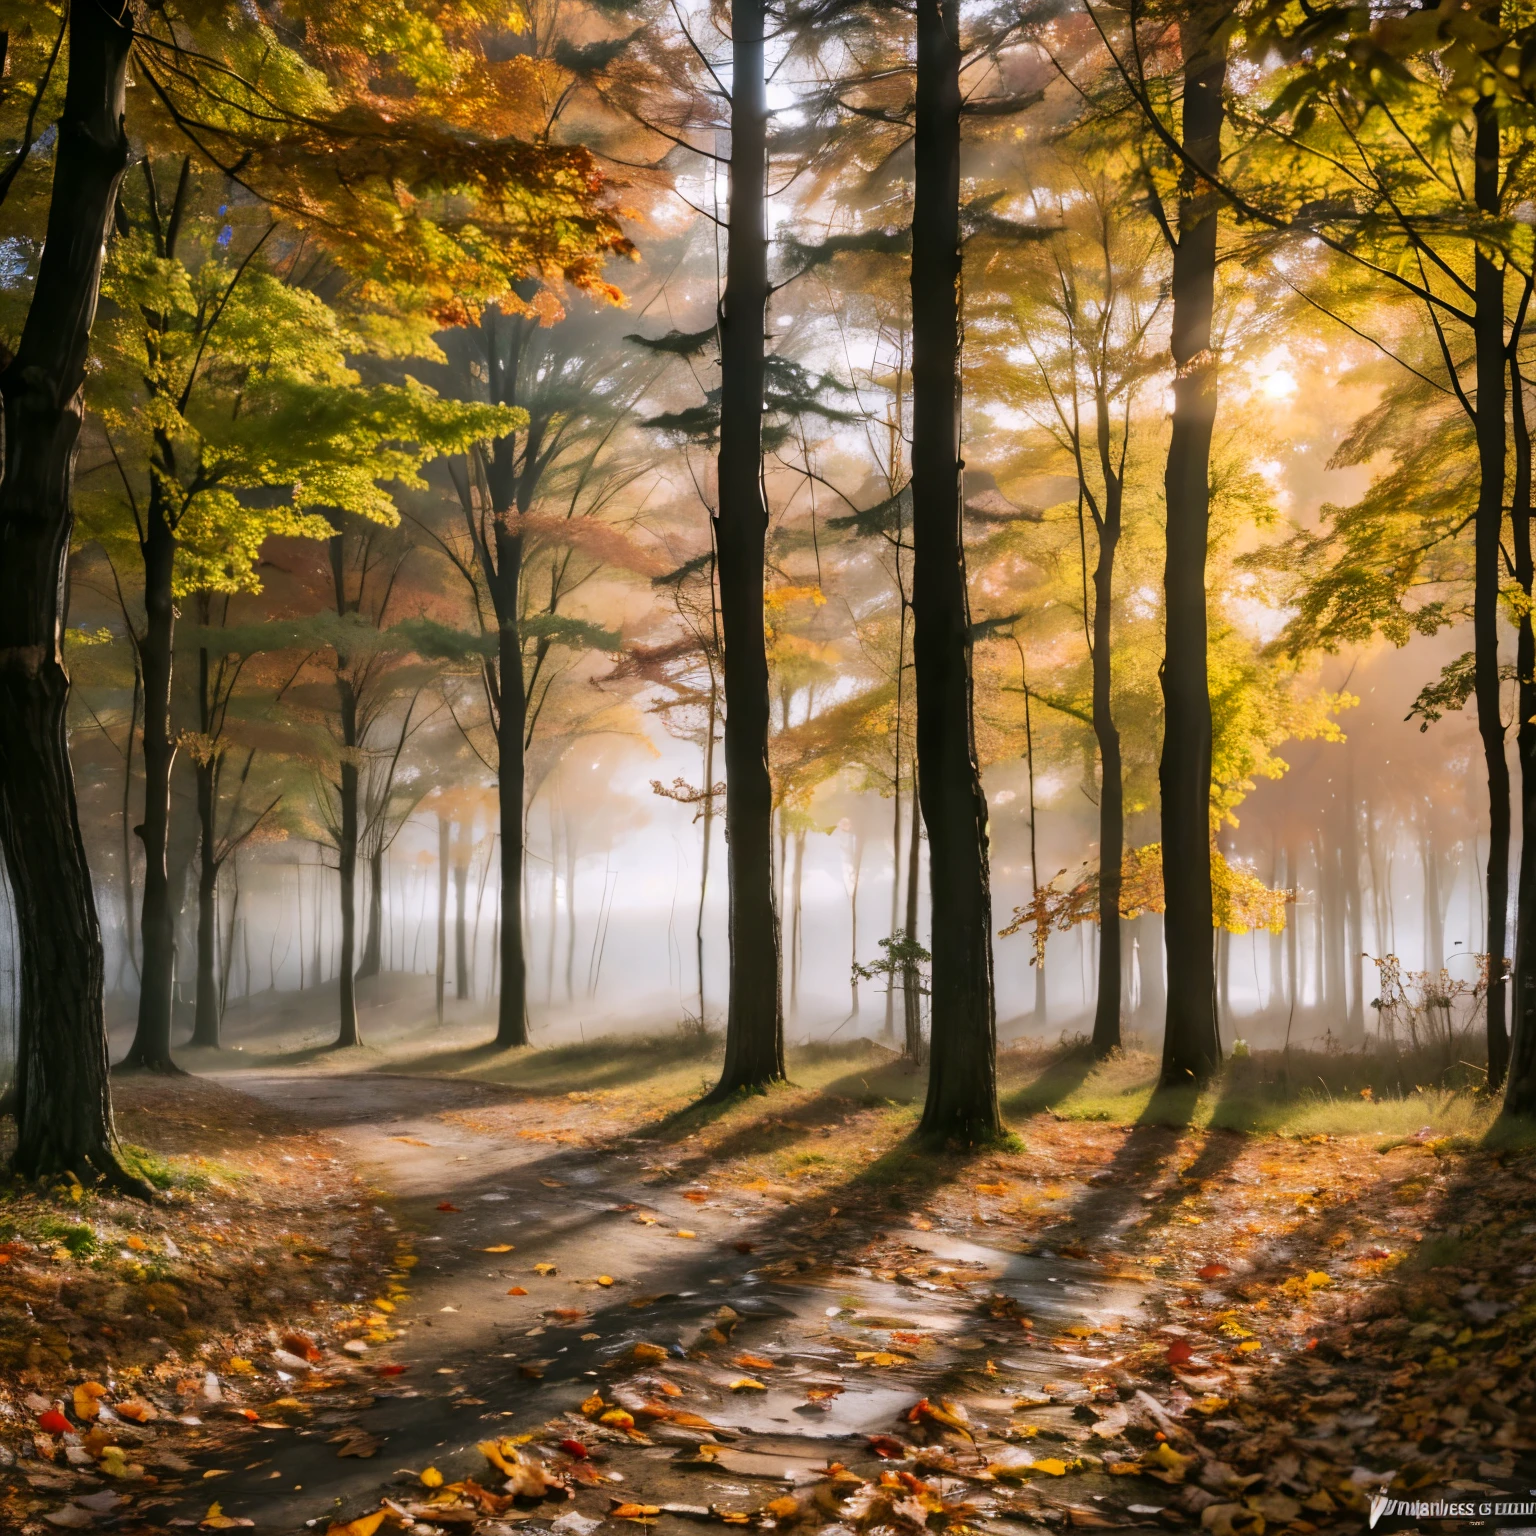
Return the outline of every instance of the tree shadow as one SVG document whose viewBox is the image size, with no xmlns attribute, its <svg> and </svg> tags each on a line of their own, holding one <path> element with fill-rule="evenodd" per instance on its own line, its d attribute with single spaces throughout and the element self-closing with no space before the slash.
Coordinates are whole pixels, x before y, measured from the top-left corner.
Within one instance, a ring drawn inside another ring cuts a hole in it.
<svg viewBox="0 0 1536 1536">
<path fill-rule="evenodd" d="M 1094 1058 L 1090 1044 L 1074 1042 L 1045 1064 L 1030 1081 L 1012 1089 L 1000 1098 L 1004 1116 L 1019 1117 L 1052 1110 L 1079 1088 L 1099 1064 Z"/>
</svg>

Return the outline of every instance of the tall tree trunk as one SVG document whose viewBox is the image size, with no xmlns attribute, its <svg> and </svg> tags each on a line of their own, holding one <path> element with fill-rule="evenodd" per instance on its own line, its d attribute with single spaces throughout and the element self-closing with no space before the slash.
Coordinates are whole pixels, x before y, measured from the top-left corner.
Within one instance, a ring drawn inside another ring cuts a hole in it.
<svg viewBox="0 0 1536 1536">
<path fill-rule="evenodd" d="M 1023 664 L 1023 651 L 1021 645 L 1021 688 L 1023 692 L 1029 820 L 1029 849 L 1032 902 L 1039 893 L 1037 834 L 1037 813 L 1033 759 L 1032 716 L 1027 674 Z M 1036 956 L 1031 968 L 1034 977 L 1032 1022 L 1037 1029 L 1044 1029 L 1047 1015 L 1047 992 L 1044 956 Z"/>
<path fill-rule="evenodd" d="M 70 8 L 68 84 L 55 142 L 54 178 L 43 251 L 17 352 L 0 373 L 0 405 L 4 426 L 4 472 L 0 484 L 0 813 L 0 837 L 15 906 L 20 973 L 15 1109 L 18 1131 L 12 1166 L 23 1176 L 94 1172 L 141 1195 L 148 1190 L 123 1171 L 115 1156 L 108 1073 L 102 942 L 67 750 L 68 675 L 63 660 L 63 596 L 73 520 L 71 498 L 86 363 L 107 233 L 129 150 L 123 120 L 132 19 L 95 0 L 79 0 Z"/>
<path fill-rule="evenodd" d="M 1513 976 L 1512 1041 L 1504 1101 L 1505 1112 L 1536 1117 L 1536 635 L 1528 602 L 1520 614 L 1517 647 L 1518 710 L 1517 745 L 1519 758 L 1522 837 L 1517 880 L 1517 914 Z M 1532 546 L 1532 450 L 1523 383 L 1516 351 L 1511 360 L 1511 396 L 1515 470 L 1511 504 L 1514 575 L 1528 601 L 1536 587 L 1536 569 Z"/>
<path fill-rule="evenodd" d="M 467 944 L 466 903 L 469 851 L 466 847 L 456 848 L 453 869 L 455 901 L 455 998 L 460 1001 L 469 999 L 471 992 Z M 460 838 L 464 844 L 468 843 L 467 830 L 461 821 L 459 828 Z"/>
<path fill-rule="evenodd" d="M 1166 964 L 1163 914 L 1147 911 L 1137 921 L 1141 925 L 1139 951 L 1141 993 L 1142 997 L 1141 1016 L 1150 1025 L 1162 1023 L 1166 1015 L 1167 995 Z"/>
<path fill-rule="evenodd" d="M 1094 594 L 1092 676 L 1092 715 L 1101 768 L 1099 815 L 1099 928 L 1098 985 L 1092 1043 L 1094 1058 L 1102 1060 L 1121 1047 L 1123 925 L 1120 914 L 1124 836 L 1124 804 L 1121 744 L 1112 709 L 1112 606 L 1115 557 L 1122 527 L 1123 485 L 1113 466 L 1108 401 L 1104 388 L 1098 389 L 1096 403 L 1097 441 L 1105 491 L 1103 516 L 1094 513 L 1099 554 L 1093 576 Z"/>
<path fill-rule="evenodd" d="M 1489 1088 L 1502 1086 L 1508 1062 L 1505 972 L 1511 806 L 1499 673 L 1498 634 L 1506 458 L 1505 377 L 1506 358 L 1504 276 L 1503 267 L 1480 242 L 1474 253 L 1476 413 L 1476 434 L 1479 463 L 1479 494 L 1474 523 L 1474 691 L 1488 784 L 1490 841 L 1486 869 L 1485 951 L 1489 958 L 1486 1018 Z M 1480 211 L 1495 218 L 1500 212 L 1500 131 L 1497 105 L 1492 95 L 1481 99 L 1476 108 L 1474 199 Z"/>
<path fill-rule="evenodd" d="M 135 738 L 138 733 L 143 694 L 143 683 L 137 648 L 132 645 L 133 679 L 129 725 L 125 744 L 121 823 L 123 854 L 123 912 L 125 943 L 128 961 L 137 976 L 141 971 L 136 938 L 135 895 L 133 872 L 133 824 L 131 810 L 133 783 L 133 751 Z M 119 980 L 120 986 L 123 979 L 120 969 Z"/>
<path fill-rule="evenodd" d="M 957 0 L 918 0 L 916 11 L 916 72 L 912 249 L 912 439 L 914 660 L 919 798 L 928 836 L 932 950 L 930 1070 L 920 1134 L 974 1146 L 994 1139 L 1002 1129 L 996 1093 L 996 1043 L 986 809 L 974 742 L 970 619 L 963 543 L 959 449 L 959 377 L 962 269 L 960 246 L 960 8 Z"/>
<path fill-rule="evenodd" d="M 362 957 L 357 969 L 358 978 L 377 976 L 381 971 L 383 959 L 382 916 L 384 872 L 384 853 L 382 847 L 374 847 L 367 854 L 368 872 L 368 908 Z"/>
<path fill-rule="evenodd" d="M 357 763 L 358 734 L 356 689 L 339 657 L 338 688 L 344 748 L 340 770 L 340 817 L 338 859 L 340 898 L 339 1025 L 335 1045 L 339 1048 L 361 1045 L 356 1007 L 355 984 L 356 910 L 355 890 L 359 831 L 359 775 Z"/>
<path fill-rule="evenodd" d="M 709 661 L 710 679 L 707 730 L 704 758 L 704 798 L 702 808 L 702 840 L 699 897 L 696 921 L 695 943 L 700 1029 L 706 1025 L 705 923 L 714 820 L 714 769 L 719 707 L 719 688 L 714 660 Z"/>
<path fill-rule="evenodd" d="M 520 633 L 503 618 L 500 636 L 500 682 L 498 800 L 501 868 L 501 891 L 499 953 L 501 976 L 496 1043 L 504 1049 L 528 1044 L 525 942 L 523 912 L 526 701 Z M 521 575 L 522 537 L 509 535 L 497 526 L 499 582 L 509 612 L 516 612 L 515 599 L 504 594 L 509 580 L 514 592 Z"/>
<path fill-rule="evenodd" d="M 716 538 L 724 665 L 726 801 L 730 968 L 724 1065 L 711 1101 L 785 1078 L 780 923 L 773 877 L 773 792 L 768 760 L 770 709 L 763 598 L 767 513 L 761 486 L 766 311 L 768 292 L 765 210 L 768 120 L 764 42 L 764 0 L 733 0 L 730 182 L 726 284 L 719 317 L 722 381 Z"/>
<path fill-rule="evenodd" d="M 1208 541 L 1210 452 L 1217 404 L 1217 372 L 1211 349 L 1218 222 L 1217 193 L 1192 167 L 1216 168 L 1219 161 L 1227 57 L 1226 0 L 1187 7 L 1178 28 L 1183 59 L 1182 141 L 1185 155 L 1179 181 L 1178 240 L 1173 254 L 1171 348 L 1174 371 L 1172 428 L 1166 470 L 1165 654 L 1161 676 L 1164 704 L 1164 735 L 1159 770 L 1168 987 L 1161 1078 L 1166 1085 L 1206 1079 L 1220 1062 L 1213 960 L 1210 799 L 1212 724 L 1207 671 L 1206 566 Z"/>
<path fill-rule="evenodd" d="M 168 850 L 171 774 L 176 751 L 171 722 L 171 704 L 175 615 L 173 588 L 176 541 L 168 519 L 167 501 L 157 476 L 148 501 L 142 550 L 147 627 L 139 648 L 143 674 L 145 706 L 143 736 L 145 803 L 144 820 L 136 829 L 144 849 L 145 867 L 141 918 L 142 962 L 136 1036 L 121 1065 L 172 1074 L 178 1071 L 171 1057 L 175 939 L 168 866 Z"/>
<path fill-rule="evenodd" d="M 525 513 L 537 481 L 537 442 L 525 441 L 523 471 L 520 476 L 512 433 L 495 441 L 486 475 L 494 516 L 493 551 L 481 550 L 499 630 L 496 682 L 496 729 L 498 752 L 498 819 L 501 883 L 498 933 L 500 980 L 496 1044 L 504 1049 L 528 1044 L 526 941 L 524 927 L 525 827 L 527 704 L 521 628 L 521 591 L 524 545 L 515 520 Z M 483 322 L 487 337 L 491 402 L 517 405 L 522 343 L 530 322 L 513 318 L 505 352 L 498 331 L 505 318 L 489 310 Z"/>
<path fill-rule="evenodd" d="M 915 1065 L 922 1065 L 926 1059 L 925 1041 L 922 1032 L 922 999 L 920 974 L 915 963 L 908 959 L 902 969 L 904 1032 L 903 1055 Z M 919 897 L 921 841 L 922 825 L 914 797 L 908 843 L 905 924 L 905 934 L 909 944 L 916 943 L 919 918 Z"/>
<path fill-rule="evenodd" d="M 212 702 L 210 691 L 210 655 L 205 645 L 198 652 L 198 699 L 199 727 L 205 750 L 194 762 L 199 830 L 199 865 L 195 1023 L 190 1045 L 217 1050 L 220 1046 L 221 1013 L 216 983 L 215 962 L 219 865 L 216 841 L 216 811 L 218 760 L 211 750 Z M 210 620 L 210 602 L 206 592 L 198 596 L 199 623 L 205 630 Z"/>
<path fill-rule="evenodd" d="M 435 1004 L 437 1021 L 440 1025 L 444 1020 L 446 985 L 448 887 L 450 858 L 450 825 L 448 817 L 438 812 L 438 887 L 435 976 Z"/>
</svg>

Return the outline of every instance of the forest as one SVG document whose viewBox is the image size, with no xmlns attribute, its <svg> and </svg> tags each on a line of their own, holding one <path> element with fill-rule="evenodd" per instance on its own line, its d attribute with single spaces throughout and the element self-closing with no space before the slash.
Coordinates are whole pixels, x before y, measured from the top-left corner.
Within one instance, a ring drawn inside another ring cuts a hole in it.
<svg viewBox="0 0 1536 1536">
<path fill-rule="evenodd" d="M 1536 944 L 1536 504 L 1527 362 L 1536 374 L 1536 5 L 1506 0 L 0 0 L 0 1470 L 0 1529 L 604 1536 L 720 1525 L 838 1536 L 1182 1529 L 1221 1536 L 1530 1527 L 1536 1520 Z"/>
</svg>

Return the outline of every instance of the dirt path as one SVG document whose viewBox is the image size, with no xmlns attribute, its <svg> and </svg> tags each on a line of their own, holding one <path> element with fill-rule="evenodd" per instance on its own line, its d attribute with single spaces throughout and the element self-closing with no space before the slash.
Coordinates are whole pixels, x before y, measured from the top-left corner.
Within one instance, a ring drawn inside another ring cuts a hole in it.
<svg viewBox="0 0 1536 1536">
<path fill-rule="evenodd" d="M 671 1178 L 648 1143 L 619 1136 L 601 1147 L 561 1147 L 517 1136 L 518 1112 L 483 1115 L 512 1097 L 491 1085 L 431 1078 L 242 1073 L 227 1080 L 342 1141 L 396 1223 L 411 1266 L 409 1292 L 390 1317 L 401 1336 L 379 1353 L 406 1370 L 381 1380 L 366 1407 L 353 1397 L 292 1429 L 252 1426 L 242 1466 L 217 1481 L 221 1509 L 266 1531 L 295 1531 L 377 1503 L 401 1471 L 437 1466 L 449 1480 L 485 1471 L 477 1441 L 528 1430 L 579 1405 L 640 1342 L 667 1349 L 666 1374 L 685 1389 L 688 1405 L 734 1438 L 718 1468 L 678 1470 L 672 1449 L 626 1447 L 609 1461 L 613 1481 L 652 1502 L 681 1498 L 697 1506 L 746 1495 L 745 1479 L 866 1457 L 867 1436 L 889 1431 L 912 1401 L 958 1371 L 987 1370 L 994 1409 L 1003 1414 L 1021 1393 L 1044 1400 L 1049 1378 L 1101 1365 L 1092 1352 L 1022 1356 L 1017 1312 L 1053 1327 L 1117 1328 L 1140 1308 L 1144 1289 L 1055 1254 L 1003 1252 L 890 1212 L 898 1237 L 841 1219 L 835 1205 L 805 1210 Z M 858 1250 L 890 1238 L 906 1272 L 858 1264 L 828 1273 Z M 762 1391 L 730 1390 L 743 1373 L 728 1362 L 741 1349 L 773 1364 Z M 356 1428 L 377 1444 L 375 1455 L 339 1455 L 334 1438 Z M 718 1361 L 684 1357 L 700 1335 L 724 1326 Z M 208 1507 L 202 1490 L 165 1513 L 197 1521 Z M 904 1358 L 881 1354 L 892 1330 L 911 1340 Z M 696 1447 L 698 1429 L 669 1437 Z M 1042 1412 L 1071 1416 L 1069 1400 Z"/>
</svg>

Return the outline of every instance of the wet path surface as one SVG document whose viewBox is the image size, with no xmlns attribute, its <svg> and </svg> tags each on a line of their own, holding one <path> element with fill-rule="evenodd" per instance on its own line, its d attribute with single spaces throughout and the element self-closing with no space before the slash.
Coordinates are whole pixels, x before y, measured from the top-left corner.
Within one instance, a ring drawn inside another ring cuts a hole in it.
<svg viewBox="0 0 1536 1536">
<path fill-rule="evenodd" d="M 619 1137 L 603 1148 L 557 1146 L 517 1135 L 516 1095 L 485 1085 L 425 1078 L 238 1074 L 228 1084 L 276 1104 L 341 1142 L 399 1228 L 409 1293 L 387 1319 L 400 1336 L 358 1358 L 333 1353 L 314 1370 L 336 1386 L 302 1395 L 312 1413 L 263 1412 L 215 1480 L 160 1515 L 201 1520 L 213 1491 L 227 1514 L 252 1519 L 258 1531 L 302 1531 L 369 1508 L 430 1464 L 451 1480 L 487 1472 L 478 1441 L 533 1431 L 555 1416 L 572 1413 L 585 1440 L 612 1438 L 602 1487 L 583 1491 L 575 1506 L 538 1506 L 536 1522 L 573 1508 L 601 1518 L 610 1492 L 654 1502 L 760 1500 L 762 1480 L 791 1484 L 867 1453 L 867 1436 L 892 1433 L 913 1401 L 964 1379 L 972 1411 L 1005 1413 L 1022 1397 L 1047 1436 L 1088 1396 L 1078 1378 L 1104 1364 L 1102 1331 L 1075 1353 L 1032 1346 L 1023 1316 L 1056 1336 L 1075 1322 L 1110 1332 L 1139 1309 L 1145 1288 L 1051 1252 L 1004 1252 L 949 1231 L 909 1228 L 904 1213 L 889 1217 L 911 1259 L 898 1273 L 858 1262 L 873 1233 L 829 1214 L 670 1178 L 655 1143 Z M 645 1448 L 596 1431 L 575 1410 L 596 1388 L 613 1402 L 651 1395 L 661 1375 L 711 1428 L 647 1423 Z M 615 1369 L 632 1364 L 637 1343 L 667 1351 L 638 1378 Z M 712 1464 L 695 1460 L 701 1439 L 720 1442 Z M 381 1376 L 374 1358 L 405 1369 Z"/>
</svg>

